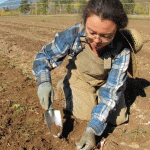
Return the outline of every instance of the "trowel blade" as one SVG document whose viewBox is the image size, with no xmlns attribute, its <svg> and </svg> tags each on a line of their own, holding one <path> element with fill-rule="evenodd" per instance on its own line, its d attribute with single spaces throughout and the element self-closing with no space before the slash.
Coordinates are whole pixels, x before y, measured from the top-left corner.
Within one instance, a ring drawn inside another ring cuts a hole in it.
<svg viewBox="0 0 150 150">
<path fill-rule="evenodd" d="M 62 127 L 62 125 L 61 114 L 59 110 L 52 110 L 54 109 L 46 111 L 44 115 L 45 115 L 45 119 L 47 124 L 47 126 L 50 132 L 51 132 L 51 126 L 54 122 L 56 126 L 58 126 Z M 61 133 L 56 134 L 58 135 L 53 135 L 54 137 L 58 137 Z"/>
</svg>

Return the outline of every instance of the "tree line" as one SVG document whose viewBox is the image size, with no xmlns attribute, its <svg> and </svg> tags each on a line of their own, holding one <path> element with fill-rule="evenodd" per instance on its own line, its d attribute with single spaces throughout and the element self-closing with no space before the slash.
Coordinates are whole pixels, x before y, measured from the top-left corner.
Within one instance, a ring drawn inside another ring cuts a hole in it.
<svg viewBox="0 0 150 150">
<path fill-rule="evenodd" d="M 86 4 L 87 0 L 38 0 L 34 2 L 36 3 L 32 3 L 31 0 L 21 0 L 21 2 L 19 8 L 17 8 L 17 12 L 19 12 L 22 14 L 27 14 L 27 13 L 35 15 L 43 15 L 59 13 L 80 13 L 81 9 L 82 11 L 82 6 L 84 6 Z M 146 5 L 141 4 L 137 3 L 135 3 L 135 0 L 120 0 L 123 4 L 124 8 L 128 15 L 129 14 L 149 14 L 150 4 Z M 11 11 L 8 7 L 7 8 L 3 8 L 4 11 L 7 12 Z"/>
<path fill-rule="evenodd" d="M 73 5 L 71 4 L 78 3 L 78 8 L 79 10 L 82 6 L 82 5 L 86 3 L 86 0 L 39 0 L 41 1 L 36 1 L 36 4 L 34 5 L 37 12 L 35 13 L 45 15 L 48 13 L 48 8 L 49 4 L 55 5 L 54 6 L 55 11 L 60 6 L 66 5 L 65 9 L 67 13 L 71 13 L 73 10 Z M 30 10 L 32 9 L 32 3 L 29 3 L 29 0 L 22 0 L 20 4 L 19 10 L 20 12 L 25 14 Z"/>
</svg>

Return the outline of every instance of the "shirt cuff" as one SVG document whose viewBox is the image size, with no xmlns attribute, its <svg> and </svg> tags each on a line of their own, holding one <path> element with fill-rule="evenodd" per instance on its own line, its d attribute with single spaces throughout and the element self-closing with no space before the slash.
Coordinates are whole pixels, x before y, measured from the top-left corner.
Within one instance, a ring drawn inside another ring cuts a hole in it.
<svg viewBox="0 0 150 150">
<path fill-rule="evenodd" d="M 87 127 L 91 127 L 95 132 L 96 135 L 99 136 L 102 134 L 105 129 L 107 125 L 107 123 L 103 123 L 99 120 L 95 118 L 93 119 L 89 122 L 89 123 Z"/>
<path fill-rule="evenodd" d="M 46 82 L 50 82 L 51 84 L 51 78 L 50 73 L 46 71 L 44 71 L 40 72 L 36 77 L 37 77 L 37 85 L 39 86 L 41 83 Z"/>
</svg>

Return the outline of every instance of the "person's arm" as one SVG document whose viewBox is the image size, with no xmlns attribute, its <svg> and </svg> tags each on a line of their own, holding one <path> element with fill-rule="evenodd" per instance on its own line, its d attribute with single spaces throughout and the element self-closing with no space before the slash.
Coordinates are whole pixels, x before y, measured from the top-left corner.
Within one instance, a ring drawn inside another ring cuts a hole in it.
<svg viewBox="0 0 150 150">
<path fill-rule="evenodd" d="M 44 46 L 41 51 L 38 52 L 33 63 L 33 74 L 36 76 L 38 85 L 39 85 L 44 82 L 51 82 L 50 71 L 51 70 L 56 67 L 60 65 L 67 54 L 70 53 L 69 50 L 75 49 L 79 51 L 77 47 L 74 47 L 79 45 L 79 41 L 76 40 L 80 38 L 78 38 L 80 33 L 79 34 L 79 30 L 81 23 L 79 23 L 62 32 L 56 34 L 55 39 L 49 44 Z"/>
<path fill-rule="evenodd" d="M 49 109 L 52 102 L 53 102 L 54 96 L 54 92 L 51 81 L 50 70 L 51 70 L 56 67 L 59 66 L 67 54 L 74 55 L 82 50 L 81 44 L 79 38 L 81 33 L 81 36 L 84 32 L 82 29 L 82 34 L 80 30 L 81 23 L 79 23 L 71 27 L 65 31 L 56 34 L 54 41 L 53 41 L 49 44 L 44 46 L 41 51 L 37 53 L 36 57 L 33 63 L 33 73 L 36 77 L 37 79 L 38 89 L 37 93 L 40 101 L 41 106 L 46 110 L 48 110 Z"/>
<path fill-rule="evenodd" d="M 118 102 L 119 98 L 124 91 L 122 90 L 122 86 L 123 86 L 126 80 L 127 76 L 127 69 L 129 64 L 130 58 L 130 50 L 128 49 L 124 49 L 115 59 L 109 74 L 106 84 L 99 89 L 99 93 L 98 94 L 100 98 L 101 102 L 96 106 L 94 108 L 92 112 L 92 116 L 91 120 L 88 125 L 88 127 L 91 127 L 94 131 L 96 135 L 100 136 L 103 132 L 106 126 L 109 119 L 109 117 L 108 117 L 110 113 L 115 107 Z"/>
</svg>

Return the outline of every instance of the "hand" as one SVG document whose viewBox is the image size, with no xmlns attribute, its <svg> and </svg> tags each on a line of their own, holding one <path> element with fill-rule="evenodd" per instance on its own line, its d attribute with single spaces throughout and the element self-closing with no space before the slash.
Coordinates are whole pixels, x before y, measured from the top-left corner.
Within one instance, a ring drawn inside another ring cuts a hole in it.
<svg viewBox="0 0 150 150">
<path fill-rule="evenodd" d="M 54 96 L 54 91 L 52 86 L 51 83 L 47 82 L 43 82 L 45 83 L 40 84 L 38 88 L 38 92 L 37 93 L 40 100 L 40 103 L 43 109 L 44 108 L 46 110 L 48 110 L 50 106 L 51 102 L 53 102 Z"/>
<path fill-rule="evenodd" d="M 89 150 L 93 149 L 96 143 L 95 138 L 95 134 L 92 128 L 91 127 L 87 127 L 85 132 L 83 134 L 80 141 L 76 143 L 77 147 L 77 150 L 81 150 L 79 149 L 85 150 Z"/>
</svg>

